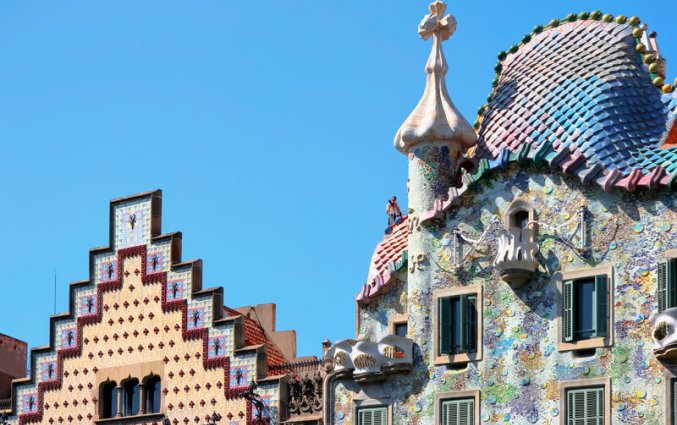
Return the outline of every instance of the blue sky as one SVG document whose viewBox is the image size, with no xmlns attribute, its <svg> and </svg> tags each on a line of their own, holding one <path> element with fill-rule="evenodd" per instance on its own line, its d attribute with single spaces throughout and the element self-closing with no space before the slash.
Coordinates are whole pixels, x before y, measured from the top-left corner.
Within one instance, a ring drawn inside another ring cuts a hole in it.
<svg viewBox="0 0 677 425">
<path fill-rule="evenodd" d="M 3 227 L 0 260 L 2 284 L 0 331 L 37 346 L 48 343 L 48 317 L 53 313 L 53 273 L 58 272 L 57 312 L 67 311 L 67 283 L 88 278 L 88 249 L 107 244 L 108 200 L 161 187 L 164 192 L 163 231 L 182 231 L 184 259 L 204 259 L 204 287 L 224 286 L 224 302 L 231 307 L 276 301 L 279 329 L 297 329 L 299 354 L 319 354 L 322 340 L 354 337 L 355 294 L 365 281 L 374 245 L 383 237 L 385 202 L 392 194 L 406 200 L 406 157 L 392 148 L 393 135 L 419 99 L 424 85 L 423 68 L 431 45 L 418 39 L 416 26 L 427 9 L 427 1 L 199 1 L 48 1 L 7 0 L 0 2 L 0 221 Z M 447 80 L 452 99 L 471 123 L 489 93 L 497 53 L 518 41 L 535 26 L 570 13 L 597 9 L 614 14 L 637 15 L 655 31 L 664 56 L 677 62 L 677 27 L 674 20 L 674 0 L 637 1 L 497 1 L 449 3 L 449 11 L 458 18 L 458 30 L 445 47 L 450 68 Z M 668 79 L 677 77 L 674 62 L 668 61 Z"/>
</svg>

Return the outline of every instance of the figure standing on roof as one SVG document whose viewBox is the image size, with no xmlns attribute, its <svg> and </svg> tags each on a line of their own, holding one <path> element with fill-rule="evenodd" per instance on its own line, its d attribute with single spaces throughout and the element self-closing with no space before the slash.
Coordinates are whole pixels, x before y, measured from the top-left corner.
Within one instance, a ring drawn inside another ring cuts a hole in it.
<svg viewBox="0 0 677 425">
<path fill-rule="evenodd" d="M 400 209 L 396 202 L 397 200 L 396 196 L 393 196 L 388 202 L 386 209 L 386 213 L 388 216 L 388 225 L 391 226 L 400 223 L 402 219 L 402 214 Z"/>
</svg>

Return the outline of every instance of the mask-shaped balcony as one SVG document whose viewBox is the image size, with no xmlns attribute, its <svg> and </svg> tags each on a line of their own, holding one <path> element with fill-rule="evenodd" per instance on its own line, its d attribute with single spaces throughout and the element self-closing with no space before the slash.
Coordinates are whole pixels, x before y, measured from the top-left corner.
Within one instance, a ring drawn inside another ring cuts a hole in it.
<svg viewBox="0 0 677 425">
<path fill-rule="evenodd" d="M 324 360 L 329 359 L 333 361 L 336 378 L 345 378 L 352 377 L 357 383 L 373 382 L 383 380 L 390 374 L 401 372 L 409 372 L 413 366 L 413 346 L 414 342 L 410 339 L 394 335 L 388 335 L 377 343 L 366 341 L 344 340 L 338 342 L 329 348 L 324 355 Z"/>
<path fill-rule="evenodd" d="M 497 239 L 498 245 L 494 265 L 504 281 L 508 283 L 514 288 L 518 288 L 524 285 L 533 276 L 538 264 L 535 257 L 539 247 L 536 242 L 536 237 L 538 230 L 535 211 L 531 204 L 521 199 L 516 199 L 511 204 L 505 217 L 504 228 L 499 231 Z"/>
<path fill-rule="evenodd" d="M 654 343 L 654 354 L 657 359 L 669 363 L 677 363 L 677 307 L 673 307 L 655 315 L 650 318 L 652 325 L 652 336 Z"/>
</svg>

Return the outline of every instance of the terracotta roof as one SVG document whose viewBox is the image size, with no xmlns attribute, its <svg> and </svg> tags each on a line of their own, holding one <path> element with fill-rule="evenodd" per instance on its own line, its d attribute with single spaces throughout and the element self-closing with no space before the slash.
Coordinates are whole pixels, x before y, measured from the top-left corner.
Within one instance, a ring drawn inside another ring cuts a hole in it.
<svg viewBox="0 0 677 425">
<path fill-rule="evenodd" d="M 625 22 L 588 19 L 558 24 L 529 37 L 522 46 L 511 49 L 512 54 L 501 54 L 502 62 L 496 67 L 500 74 L 489 104 L 481 109 L 478 145 L 474 158 L 495 161 L 523 150 L 532 152 L 547 151 L 559 157 L 555 165 L 567 172 L 598 183 L 606 189 L 616 187 L 634 190 L 637 182 L 653 173 L 658 185 L 670 184 L 677 153 L 670 148 L 659 154 L 652 153 L 660 146 L 677 109 L 675 93 L 663 94 L 655 85 L 660 82 L 642 61 L 644 45 L 640 43 L 643 31 Z"/>
<path fill-rule="evenodd" d="M 404 216 L 402 222 L 392 226 L 392 231 L 378 244 L 372 257 L 368 278 L 361 291 L 356 296 L 357 303 L 365 303 L 370 302 L 371 298 L 386 291 L 391 280 L 392 274 L 406 265 L 407 261 L 408 233 L 408 216 Z"/>
<path fill-rule="evenodd" d="M 278 346 L 268 337 L 263 329 L 256 321 L 243 314 L 245 327 L 245 346 L 264 345 L 266 350 L 267 362 L 268 367 L 284 364 L 287 360 Z M 228 307 L 224 306 L 224 310 L 229 317 L 238 316 L 242 315 L 241 313 Z"/>
</svg>

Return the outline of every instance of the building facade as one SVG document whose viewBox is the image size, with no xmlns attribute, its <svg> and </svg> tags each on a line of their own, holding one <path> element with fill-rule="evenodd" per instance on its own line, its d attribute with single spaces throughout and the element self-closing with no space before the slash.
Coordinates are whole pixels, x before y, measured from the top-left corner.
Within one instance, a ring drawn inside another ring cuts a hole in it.
<svg viewBox="0 0 677 425">
<path fill-rule="evenodd" d="M 51 317 L 49 345 L 32 349 L 30 355 L 31 368 L 28 378 L 14 379 L 11 389 L 11 401 L 4 412 L 8 424 L 107 424 L 122 423 L 145 424 L 198 424 L 213 423 L 234 425 L 278 423 L 288 417 L 289 388 L 296 379 L 295 370 L 320 363 L 315 357 L 297 358 L 295 331 L 275 331 L 275 304 L 230 308 L 224 306 L 223 287 L 205 289 L 202 285 L 202 262 L 181 260 L 181 233 L 161 233 L 162 195 L 159 190 L 112 201 L 110 208 L 110 241 L 108 246 L 90 250 L 89 280 L 71 284 L 69 312 Z"/>
<path fill-rule="evenodd" d="M 437 0 L 419 26 L 421 38 L 432 38 L 432 51 L 426 67 L 427 81 L 424 96 L 395 136 L 395 146 L 408 157 L 408 216 L 392 227 L 374 252 L 367 282 L 357 295 L 357 337 L 333 344 L 322 358 L 329 390 L 325 397 L 325 423 L 338 425 L 583 424 L 677 424 L 676 346 L 677 304 L 677 197 L 674 192 L 677 172 L 677 95 L 670 84 L 664 84 L 665 64 L 652 33 L 636 17 L 612 16 L 598 12 L 575 14 L 539 27 L 499 57 L 492 92 L 473 129 L 455 108 L 444 85 L 448 66 L 441 46 L 455 31 L 456 21 Z"/>
<path fill-rule="evenodd" d="M 11 402 L 11 384 L 14 379 L 23 378 L 26 376 L 27 345 L 25 342 L 4 334 L 0 334 L 0 411 L 8 408 Z"/>
</svg>

